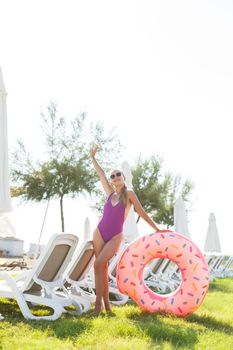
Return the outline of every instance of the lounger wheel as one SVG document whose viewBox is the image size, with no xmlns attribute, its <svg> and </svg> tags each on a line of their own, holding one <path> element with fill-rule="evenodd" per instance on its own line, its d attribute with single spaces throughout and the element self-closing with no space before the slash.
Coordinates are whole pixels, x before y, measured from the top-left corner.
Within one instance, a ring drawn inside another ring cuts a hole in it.
<svg viewBox="0 0 233 350">
<path fill-rule="evenodd" d="M 72 315 L 74 316 L 78 315 L 78 316 L 82 314 L 82 308 L 81 304 L 75 301 L 74 302 L 73 300 L 72 305 L 75 306 L 75 310 L 74 311 L 70 310 L 66 310 L 65 308 L 66 313 L 70 314 L 68 315 Z"/>
</svg>

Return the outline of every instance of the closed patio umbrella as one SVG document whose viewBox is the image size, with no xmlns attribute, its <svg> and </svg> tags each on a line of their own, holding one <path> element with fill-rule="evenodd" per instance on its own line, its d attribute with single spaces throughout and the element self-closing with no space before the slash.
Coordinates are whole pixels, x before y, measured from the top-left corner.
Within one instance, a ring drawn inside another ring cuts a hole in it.
<svg viewBox="0 0 233 350">
<path fill-rule="evenodd" d="M 185 205 L 183 199 L 179 197 L 176 201 L 174 207 L 174 221 L 175 231 L 184 235 L 190 239 L 191 239 L 191 237 L 188 226 L 186 211 Z"/>
<path fill-rule="evenodd" d="M 10 211 L 12 209 L 11 206 L 10 192 L 9 181 L 8 156 L 8 152 L 7 129 L 7 119 L 6 96 L 6 92 L 3 80 L 1 68 L 0 66 L 0 216 L 1 213 Z"/>
<path fill-rule="evenodd" d="M 131 206 L 127 217 L 124 223 L 123 230 L 124 243 L 129 243 L 131 242 L 138 237 L 139 237 L 139 233 L 136 221 L 135 214 L 133 206 Z M 124 161 L 121 166 L 123 172 L 125 176 L 125 182 L 127 186 L 128 189 L 131 190 L 133 189 L 132 181 L 133 177 L 131 170 L 130 164 L 126 161 Z"/>
<path fill-rule="evenodd" d="M 221 252 L 221 247 L 218 232 L 216 223 L 216 219 L 214 213 L 211 213 L 209 217 L 209 221 L 207 233 L 204 248 L 204 252 Z"/>
<path fill-rule="evenodd" d="M 8 153 L 7 130 L 7 121 L 6 98 L 6 92 L 3 80 L 1 68 L 0 66 L 0 218 L 4 212 L 7 212 L 11 210 L 10 190 L 9 186 Z M 4 318 L 2 316 L 0 313 L 0 320 Z M 1 236 L 5 235 L 1 232 Z M 4 219 L 5 222 L 5 218 Z"/>
<path fill-rule="evenodd" d="M 84 241 L 87 241 L 91 239 L 91 234 L 90 225 L 90 221 L 88 217 L 86 217 L 84 225 Z"/>
</svg>

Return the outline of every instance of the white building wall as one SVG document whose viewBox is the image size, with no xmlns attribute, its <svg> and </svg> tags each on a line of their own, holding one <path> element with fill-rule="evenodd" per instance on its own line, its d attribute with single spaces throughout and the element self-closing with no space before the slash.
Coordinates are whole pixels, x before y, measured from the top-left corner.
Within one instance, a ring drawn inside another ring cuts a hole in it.
<svg viewBox="0 0 233 350">
<path fill-rule="evenodd" d="M 20 240 L 12 240 L 0 239 L 0 251 L 4 251 L 8 252 L 8 255 L 13 256 L 22 256 L 24 252 L 23 248 L 24 244 L 24 241 Z"/>
</svg>

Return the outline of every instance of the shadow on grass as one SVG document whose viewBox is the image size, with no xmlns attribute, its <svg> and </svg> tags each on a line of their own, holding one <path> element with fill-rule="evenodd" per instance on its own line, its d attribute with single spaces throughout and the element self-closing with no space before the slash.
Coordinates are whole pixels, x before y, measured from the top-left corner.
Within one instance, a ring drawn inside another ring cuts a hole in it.
<svg viewBox="0 0 233 350">
<path fill-rule="evenodd" d="M 17 317 L 17 320 L 18 318 L 20 322 L 25 319 L 24 318 L 17 303 L 13 300 L 9 299 L 3 299 L 3 297 L 0 301 L 1 308 L 1 312 L 4 316 L 5 320 L 9 321 L 8 320 L 9 316 L 10 318 L 14 317 L 13 318 Z"/>
<path fill-rule="evenodd" d="M 210 283 L 209 288 L 209 292 L 217 292 L 232 293 L 233 287 L 233 279 L 231 278 L 230 278 L 223 280 L 217 279 Z"/>
<path fill-rule="evenodd" d="M 68 338 L 70 339 L 74 338 L 77 339 L 77 337 L 91 328 L 92 323 L 87 321 L 87 320 L 82 318 L 76 317 L 78 318 L 62 316 L 63 317 L 56 321 L 28 321 L 28 325 L 29 324 L 31 328 L 35 328 L 36 330 L 40 329 L 42 332 L 45 331 L 49 333 L 49 335 L 55 337 L 59 339 L 64 339 Z"/>
<path fill-rule="evenodd" d="M 170 324 L 163 322 L 163 315 L 149 314 L 141 312 L 130 312 L 128 316 L 134 322 L 138 329 L 149 336 L 153 345 L 164 344 L 165 341 L 169 343 L 176 348 L 183 349 L 194 349 L 198 340 L 198 332 L 189 328 L 180 327 L 176 324 Z M 172 316 L 164 315 L 164 318 L 168 318 Z"/>
<path fill-rule="evenodd" d="M 4 316 L 4 321 L 8 322 L 13 326 L 19 326 L 20 322 L 34 329 L 49 332 L 50 336 L 54 336 L 61 339 L 76 337 L 92 327 L 92 323 L 93 317 L 88 317 L 84 315 L 78 316 L 72 316 L 67 314 L 63 314 L 59 319 L 55 321 L 41 320 L 28 320 L 24 318 L 18 305 L 14 300 L 5 300 L 1 299 L 1 312 Z M 37 306 L 29 307 L 35 316 L 45 316 L 53 314 L 53 310 L 39 305 Z"/>
<path fill-rule="evenodd" d="M 196 314 L 192 314 L 186 318 L 186 321 L 190 323 L 196 323 L 201 325 L 204 326 L 209 329 L 218 331 L 228 335 L 232 335 L 233 333 L 233 327 L 227 323 L 220 321 L 219 321 L 213 317 L 209 316 L 201 316 Z"/>
</svg>

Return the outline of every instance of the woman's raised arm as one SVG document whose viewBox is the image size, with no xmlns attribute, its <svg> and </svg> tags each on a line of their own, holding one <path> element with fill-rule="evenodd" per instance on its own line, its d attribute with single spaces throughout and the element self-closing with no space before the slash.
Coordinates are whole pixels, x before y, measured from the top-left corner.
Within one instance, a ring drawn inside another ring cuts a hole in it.
<svg viewBox="0 0 233 350">
<path fill-rule="evenodd" d="M 103 169 L 101 167 L 97 161 L 95 157 L 96 154 L 98 149 L 99 149 L 99 146 L 97 146 L 90 150 L 90 152 L 91 156 L 94 167 L 99 177 L 101 183 L 107 195 L 111 194 L 114 190 L 110 184 Z"/>
</svg>

